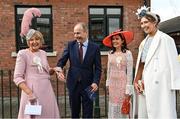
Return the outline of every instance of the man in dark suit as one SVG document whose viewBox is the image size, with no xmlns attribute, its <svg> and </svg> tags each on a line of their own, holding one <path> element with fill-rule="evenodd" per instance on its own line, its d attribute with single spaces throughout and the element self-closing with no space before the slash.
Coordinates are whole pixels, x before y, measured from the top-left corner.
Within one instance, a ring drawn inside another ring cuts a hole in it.
<svg viewBox="0 0 180 119">
<path fill-rule="evenodd" d="M 85 23 L 79 23 L 75 25 L 74 30 L 74 36 L 75 40 L 68 42 L 68 44 L 64 51 L 62 56 L 59 60 L 57 64 L 58 70 L 59 71 L 58 76 L 60 79 L 64 79 L 64 75 L 62 71 L 63 67 L 65 66 L 67 61 L 69 60 L 70 64 L 70 65 L 67 77 L 67 86 L 69 93 L 70 102 L 71 110 L 71 114 L 72 118 L 79 118 L 80 116 L 81 108 L 81 104 L 82 102 L 82 106 L 83 118 L 92 118 L 93 112 L 93 101 L 88 97 L 88 93 L 84 90 L 89 86 L 91 87 L 91 91 L 94 92 L 98 90 L 98 86 L 101 75 L 101 62 L 100 51 L 99 47 L 88 39 L 88 29 Z"/>
</svg>

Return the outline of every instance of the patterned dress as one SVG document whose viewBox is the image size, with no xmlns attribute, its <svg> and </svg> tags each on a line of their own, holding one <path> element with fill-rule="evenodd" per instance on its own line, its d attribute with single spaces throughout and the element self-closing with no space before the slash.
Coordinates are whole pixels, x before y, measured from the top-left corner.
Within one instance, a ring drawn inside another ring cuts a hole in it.
<svg viewBox="0 0 180 119">
<path fill-rule="evenodd" d="M 128 115 L 125 115 L 121 114 L 121 109 L 122 103 L 125 98 L 125 94 L 127 94 L 131 95 L 133 92 L 132 78 L 133 72 L 132 73 L 133 66 L 133 62 L 132 53 L 128 50 L 127 49 L 126 53 L 119 52 L 119 53 L 116 52 L 112 54 L 110 53 L 108 56 L 108 66 L 107 75 L 106 86 L 109 86 L 109 103 L 108 118 L 128 118 Z"/>
</svg>

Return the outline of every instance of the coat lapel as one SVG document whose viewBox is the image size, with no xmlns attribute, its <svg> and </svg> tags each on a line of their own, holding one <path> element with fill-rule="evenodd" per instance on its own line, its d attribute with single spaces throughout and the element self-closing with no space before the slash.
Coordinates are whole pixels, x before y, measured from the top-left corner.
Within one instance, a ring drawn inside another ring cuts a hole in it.
<svg viewBox="0 0 180 119">
<path fill-rule="evenodd" d="M 146 67 L 153 56 L 159 45 L 160 41 L 160 35 L 158 30 L 154 37 L 149 49 L 145 63 L 145 65 Z M 147 37 L 148 39 L 148 36 Z"/>
</svg>

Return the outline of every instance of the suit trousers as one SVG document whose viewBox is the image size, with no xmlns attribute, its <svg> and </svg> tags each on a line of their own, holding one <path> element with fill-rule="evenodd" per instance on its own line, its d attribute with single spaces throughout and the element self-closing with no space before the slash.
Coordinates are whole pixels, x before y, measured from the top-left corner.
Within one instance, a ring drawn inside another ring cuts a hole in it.
<svg viewBox="0 0 180 119">
<path fill-rule="evenodd" d="M 80 81 L 78 81 L 73 91 L 71 91 L 73 92 L 69 94 L 69 98 L 71 110 L 71 117 L 74 118 L 80 118 L 81 108 L 82 105 L 82 117 L 85 118 L 92 118 L 93 116 L 93 101 L 90 100 L 88 96 L 86 91 L 82 88 L 83 86 L 82 87 L 82 82 Z"/>
</svg>

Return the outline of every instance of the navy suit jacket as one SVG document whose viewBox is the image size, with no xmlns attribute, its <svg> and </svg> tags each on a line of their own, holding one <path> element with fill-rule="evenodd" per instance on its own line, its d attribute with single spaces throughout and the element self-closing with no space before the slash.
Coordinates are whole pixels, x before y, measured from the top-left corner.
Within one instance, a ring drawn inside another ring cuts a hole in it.
<svg viewBox="0 0 180 119">
<path fill-rule="evenodd" d="M 70 65 L 67 77 L 67 86 L 71 94 L 78 80 L 80 79 L 82 84 L 83 88 L 85 88 L 93 83 L 97 83 L 95 84 L 99 85 L 99 83 L 101 75 L 101 59 L 99 46 L 94 43 L 90 41 L 88 41 L 88 45 L 86 53 L 84 58 L 83 63 L 80 62 L 78 49 L 79 47 L 77 40 L 73 40 L 75 41 L 70 41 L 64 51 L 61 58 L 59 60 L 57 64 L 57 66 L 63 68 L 66 64 L 66 63 L 69 59 Z"/>
</svg>

